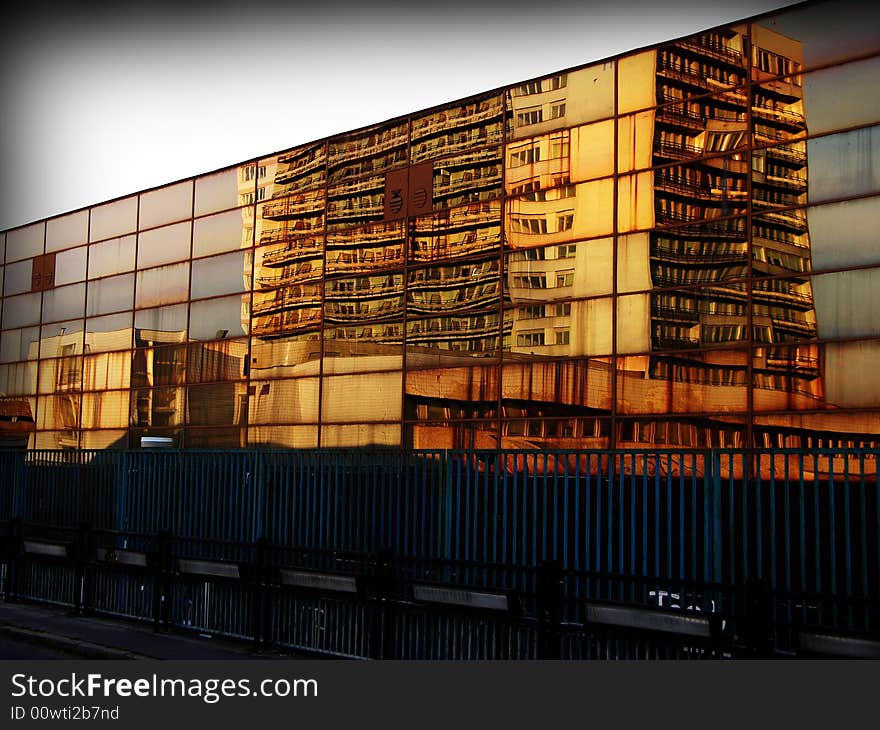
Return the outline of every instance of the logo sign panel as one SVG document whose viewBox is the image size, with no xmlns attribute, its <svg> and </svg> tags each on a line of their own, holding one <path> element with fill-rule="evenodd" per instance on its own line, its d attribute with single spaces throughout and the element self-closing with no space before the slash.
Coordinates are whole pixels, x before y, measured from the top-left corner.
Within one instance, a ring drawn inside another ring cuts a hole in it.
<svg viewBox="0 0 880 730">
<path fill-rule="evenodd" d="M 392 171 L 385 175 L 384 220 L 391 220 L 401 218 L 408 215 L 415 216 L 433 211 L 433 162 L 425 162 L 408 168 Z"/>
<path fill-rule="evenodd" d="M 55 253 L 38 256 L 33 259 L 31 292 L 40 291 L 54 288 L 55 282 Z"/>
</svg>

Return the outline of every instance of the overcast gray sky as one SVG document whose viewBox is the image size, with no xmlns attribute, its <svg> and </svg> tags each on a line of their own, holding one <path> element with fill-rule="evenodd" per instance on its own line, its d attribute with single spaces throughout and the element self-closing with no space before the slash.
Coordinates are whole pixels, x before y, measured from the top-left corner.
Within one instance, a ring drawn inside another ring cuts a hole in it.
<svg viewBox="0 0 880 730">
<path fill-rule="evenodd" d="M 0 229 L 5 229 L 228 165 L 479 92 L 609 56 L 792 4 L 789 0 L 671 0 L 667 2 L 592 0 L 479 1 L 447 0 L 443 2 L 318 3 L 310 10 L 276 1 L 191 3 L 174 9 L 155 3 L 65 5 L 32 0 L 0 30 L 2 95 L 0 107 Z"/>
</svg>

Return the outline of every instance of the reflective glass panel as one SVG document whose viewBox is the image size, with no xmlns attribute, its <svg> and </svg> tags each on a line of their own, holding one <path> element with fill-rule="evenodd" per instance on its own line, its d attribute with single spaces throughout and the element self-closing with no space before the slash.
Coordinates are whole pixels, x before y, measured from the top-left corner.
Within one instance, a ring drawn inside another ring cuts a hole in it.
<svg viewBox="0 0 880 730">
<path fill-rule="evenodd" d="M 89 222 L 89 210 L 84 210 L 47 221 L 46 236 L 46 252 L 57 251 L 79 245 L 87 241 Z"/>
<path fill-rule="evenodd" d="M 88 275 L 90 279 L 108 276 L 133 270 L 135 266 L 135 249 L 136 235 L 130 235 L 120 238 L 111 239 L 101 243 L 93 244 L 89 247 L 88 262 Z"/>
<path fill-rule="evenodd" d="M 612 116 L 614 112 L 614 63 L 610 62 L 572 71 L 559 73 L 512 87 L 508 92 L 507 104 L 510 111 L 508 137 L 514 139 L 543 133 L 552 129 L 573 126 L 587 122 Z"/>
<path fill-rule="evenodd" d="M 503 137 L 503 121 L 504 103 L 500 95 L 488 98 L 473 100 L 464 105 L 452 107 L 414 118 L 412 122 L 411 140 L 412 148 L 410 163 L 415 163 L 500 143 Z"/>
<path fill-rule="evenodd" d="M 190 267 L 189 261 L 177 264 L 170 265 L 137 272 L 135 306 L 140 308 L 172 303 L 187 300 L 189 291 Z"/>
<path fill-rule="evenodd" d="M 27 327 L 22 329 L 9 330 L 3 331 L 0 340 L 0 361 L 11 362 L 23 360 L 34 360 L 38 358 L 39 344 L 39 327 Z"/>
<path fill-rule="evenodd" d="M 823 346 L 815 344 L 804 344 L 793 346 L 774 344 L 761 344 L 753 350 L 753 402 L 755 411 L 812 410 L 825 408 L 820 358 Z"/>
<path fill-rule="evenodd" d="M 3 302 L 2 319 L 2 329 L 28 326 L 38 324 L 40 320 L 40 304 L 41 296 L 40 291 L 6 298 Z"/>
<path fill-rule="evenodd" d="M 244 427 L 247 415 L 247 407 L 246 384 L 238 382 L 221 382 L 208 385 L 189 386 L 187 390 L 187 424 L 199 426 L 213 426 Z M 235 437 L 235 442 L 239 443 L 239 438 Z"/>
<path fill-rule="evenodd" d="M 87 391 L 123 390 L 126 395 L 131 384 L 131 365 L 132 361 L 131 352 L 127 351 L 105 352 L 94 355 L 86 355 L 84 359 L 84 375 L 83 388 Z M 115 394 L 114 399 L 122 397 Z"/>
<path fill-rule="evenodd" d="M 872 268 L 817 275 L 811 278 L 818 332 L 821 338 L 834 338 L 880 336 L 880 319 L 877 315 L 880 310 L 880 269 Z"/>
<path fill-rule="evenodd" d="M 215 449 L 244 448 L 248 446 L 246 438 L 246 428 L 242 425 L 235 427 L 208 428 L 202 427 L 195 427 L 187 428 L 185 435 L 186 448 L 201 449 Z"/>
<path fill-rule="evenodd" d="M 137 263 L 138 269 L 174 262 L 188 258 L 190 253 L 191 223 L 185 222 L 149 231 L 139 234 L 137 246 Z"/>
<path fill-rule="evenodd" d="M 84 316 L 85 312 L 85 283 L 81 283 L 60 287 L 43 292 L 42 313 L 42 322 L 52 322 L 66 320 Z"/>
<path fill-rule="evenodd" d="M 84 431 L 80 433 L 80 447 L 84 449 L 121 449 L 128 448 L 129 444 L 128 437 L 128 432 L 123 430 L 104 430 L 102 431 Z"/>
<path fill-rule="evenodd" d="M 126 349 L 132 346 L 132 312 L 122 313 L 87 319 L 86 328 L 86 343 L 87 351 L 106 351 Z"/>
<path fill-rule="evenodd" d="M 84 322 L 81 318 L 42 326 L 40 337 L 40 358 L 81 355 L 83 351 L 83 338 Z"/>
<path fill-rule="evenodd" d="M 880 264 L 880 247 L 878 243 L 876 222 L 880 217 L 880 196 L 811 207 L 806 210 L 813 267 L 813 270 L 869 264 Z"/>
<path fill-rule="evenodd" d="M 41 222 L 6 232 L 6 263 L 10 263 L 42 254 L 43 250 L 45 223 Z"/>
<path fill-rule="evenodd" d="M 880 369 L 877 364 L 880 353 L 880 340 L 868 340 L 866 341 L 827 343 L 824 346 L 824 383 L 826 404 L 831 408 L 862 407 L 880 407 Z"/>
<path fill-rule="evenodd" d="M 8 364 L 0 364 L 0 393 L 8 396 L 33 394 L 36 390 L 37 366 L 36 362 L 15 362 Z M 3 349 L 0 345 L 0 362 L 4 362 L 6 358 L 3 355 Z"/>
<path fill-rule="evenodd" d="M 509 245 L 513 248 L 526 248 L 612 234 L 614 228 L 613 213 L 614 179 L 606 179 L 573 185 L 563 185 L 552 190 L 541 190 L 525 193 L 508 201 L 505 211 L 505 231 Z"/>
<path fill-rule="evenodd" d="M 401 410 L 402 402 L 401 397 L 402 379 L 400 371 L 393 371 L 383 373 L 353 374 L 330 377 L 324 377 L 323 382 L 321 419 L 323 423 L 332 423 L 366 421 L 399 421 L 402 414 Z"/>
<path fill-rule="evenodd" d="M 249 399 L 249 424 L 285 424 L 318 423 L 319 385 L 319 378 L 297 378 L 292 379 L 265 381 L 251 381 Z"/>
<path fill-rule="evenodd" d="M 141 310 L 135 312 L 135 347 L 154 343 L 186 342 L 187 308 L 185 304 Z"/>
<path fill-rule="evenodd" d="M 86 277 L 86 267 L 87 247 L 83 246 L 78 248 L 70 249 L 57 254 L 55 258 L 55 276 L 54 280 L 55 286 L 59 286 L 84 280 Z"/>
<path fill-rule="evenodd" d="M 123 428 L 128 424 L 129 416 L 129 403 L 130 395 L 128 390 L 118 390 L 95 393 L 87 393 L 83 395 L 82 419 L 84 428 Z"/>
<path fill-rule="evenodd" d="M 82 397 L 78 392 L 60 390 L 53 395 L 38 398 L 37 409 L 38 415 L 37 428 L 43 430 L 64 430 L 73 431 L 66 437 L 76 443 L 75 429 L 80 428 L 80 408 Z M 41 366 L 41 381 L 44 372 L 53 374 L 54 364 L 44 363 Z M 55 446 L 45 448 L 59 448 Z M 51 374 L 47 376 L 51 379 Z"/>
<path fill-rule="evenodd" d="M 320 331 L 312 330 L 280 338 L 256 335 L 252 341 L 251 364 L 251 378 L 285 377 L 315 375 L 319 373 L 321 349 Z"/>
<path fill-rule="evenodd" d="M 329 146 L 328 169 L 328 180 L 331 185 L 344 180 L 382 172 L 404 166 L 407 160 L 409 124 L 405 122 L 374 127 L 354 133 L 331 139 Z"/>
<path fill-rule="evenodd" d="M 137 222 L 138 200 L 137 196 L 128 198 L 92 208 L 91 212 L 89 241 L 97 241 L 133 232 L 137 229 Z"/>
<path fill-rule="evenodd" d="M 880 192 L 880 125 L 812 139 L 807 142 L 807 151 L 809 163 L 809 199 L 811 203 L 826 200 Z"/>
<path fill-rule="evenodd" d="M 745 412 L 748 406 L 747 383 L 748 351 L 726 348 L 712 351 L 693 351 L 675 357 L 659 355 L 618 358 L 617 389 L 617 407 L 619 413 L 700 413 L 705 414 Z"/>
<path fill-rule="evenodd" d="M 191 303 L 189 338 L 199 340 L 207 340 L 238 337 L 246 333 L 246 329 L 248 325 L 247 308 L 249 304 L 249 295 L 242 295 Z"/>
<path fill-rule="evenodd" d="M 131 392 L 132 401 L 130 423 L 131 427 L 153 429 L 162 429 L 182 425 L 185 408 L 185 388 L 164 387 L 148 388 L 137 388 Z M 152 432 L 149 435 L 160 435 Z"/>
<path fill-rule="evenodd" d="M 238 380 L 245 378 L 247 373 L 248 349 L 248 341 L 244 339 L 220 339 L 220 340 L 201 342 L 190 342 L 187 349 L 187 380 L 191 383 L 213 382 L 217 381 Z"/>
<path fill-rule="evenodd" d="M 185 181 L 180 183 L 141 194 L 138 227 L 140 231 L 191 217 L 193 200 L 193 181 Z"/>
<path fill-rule="evenodd" d="M 135 278 L 133 273 L 113 276 L 88 283 L 87 315 L 92 316 L 130 309 L 133 303 L 134 285 Z"/>
<path fill-rule="evenodd" d="M 782 10 L 753 24 L 752 32 L 756 47 L 763 47 L 762 36 L 766 33 L 784 37 L 801 54 L 805 67 L 814 67 L 880 51 L 880 41 L 870 9 L 858 0 L 834 0 L 834 2 L 819 2 L 808 6 Z M 786 72 L 771 64 L 766 67 L 766 72 L 778 74 Z M 763 67 L 761 60 L 756 59 L 758 69 Z"/>
<path fill-rule="evenodd" d="M 239 193 L 254 189 L 253 174 L 247 179 L 246 171 L 255 169 L 253 165 L 244 165 L 238 167 L 199 177 L 195 181 L 195 216 L 201 216 L 218 211 L 230 209 L 239 205 Z"/>
<path fill-rule="evenodd" d="M 4 293 L 6 297 L 31 291 L 32 282 L 33 262 L 32 258 L 12 264 L 7 264 L 4 268 Z"/>
<path fill-rule="evenodd" d="M 191 298 L 195 299 L 246 291 L 250 285 L 250 271 L 246 267 L 246 252 L 234 252 L 233 253 L 197 260 L 192 263 L 192 271 Z"/>
<path fill-rule="evenodd" d="M 880 71 L 880 56 L 802 75 L 803 77 L 804 107 L 806 111 L 807 127 L 811 135 L 866 124 L 874 124 L 880 121 L 880 101 L 876 92 L 876 80 Z"/>
<path fill-rule="evenodd" d="M 272 157 L 259 161 L 259 168 L 245 172 L 252 178 L 256 173 L 261 181 L 265 178 L 272 192 L 270 198 L 282 197 L 297 192 L 324 187 L 326 180 L 327 147 L 324 141 L 299 147 Z"/>
<path fill-rule="evenodd" d="M 367 424 L 321 425 L 321 448 L 328 448 L 375 446 L 396 446 L 400 444 L 400 434 L 401 428 L 399 424 L 375 423 L 365 423 Z"/>
<path fill-rule="evenodd" d="M 316 448 L 318 444 L 318 426 L 250 426 L 248 430 L 248 444 L 268 448 Z"/>
<path fill-rule="evenodd" d="M 199 257 L 237 249 L 250 247 L 252 243 L 253 225 L 252 219 L 245 215 L 243 210 L 233 210 L 195 220 L 193 224 L 193 257 Z M 248 208 L 244 211 L 252 213 L 252 209 Z"/>
</svg>

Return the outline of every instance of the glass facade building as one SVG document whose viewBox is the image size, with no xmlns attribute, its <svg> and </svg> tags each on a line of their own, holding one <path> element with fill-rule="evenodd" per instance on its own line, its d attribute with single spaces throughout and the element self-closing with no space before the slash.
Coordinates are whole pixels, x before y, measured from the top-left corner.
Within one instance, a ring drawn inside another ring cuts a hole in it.
<svg viewBox="0 0 880 730">
<path fill-rule="evenodd" d="M 610 448 L 615 447 L 880 447 L 880 33 L 868 10 L 852 1 L 806 4 L 488 93 L 0 233 L 0 415 L 21 424 L 32 448 L 139 447 L 142 437 L 166 437 L 180 447 Z"/>
</svg>

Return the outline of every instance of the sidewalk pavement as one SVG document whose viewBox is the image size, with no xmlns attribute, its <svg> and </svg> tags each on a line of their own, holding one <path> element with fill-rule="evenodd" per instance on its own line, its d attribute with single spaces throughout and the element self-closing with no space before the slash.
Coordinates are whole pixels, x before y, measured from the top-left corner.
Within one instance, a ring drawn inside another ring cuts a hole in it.
<svg viewBox="0 0 880 730">
<path fill-rule="evenodd" d="M 0 601 L 0 636 L 5 635 L 20 641 L 53 648 L 80 658 L 93 659 L 225 660 L 312 658 L 308 655 L 272 650 L 258 652 L 252 644 L 198 634 L 189 634 L 173 631 L 154 632 L 152 626 L 109 618 L 74 616 L 70 609 L 26 603 L 8 603 Z"/>
</svg>

